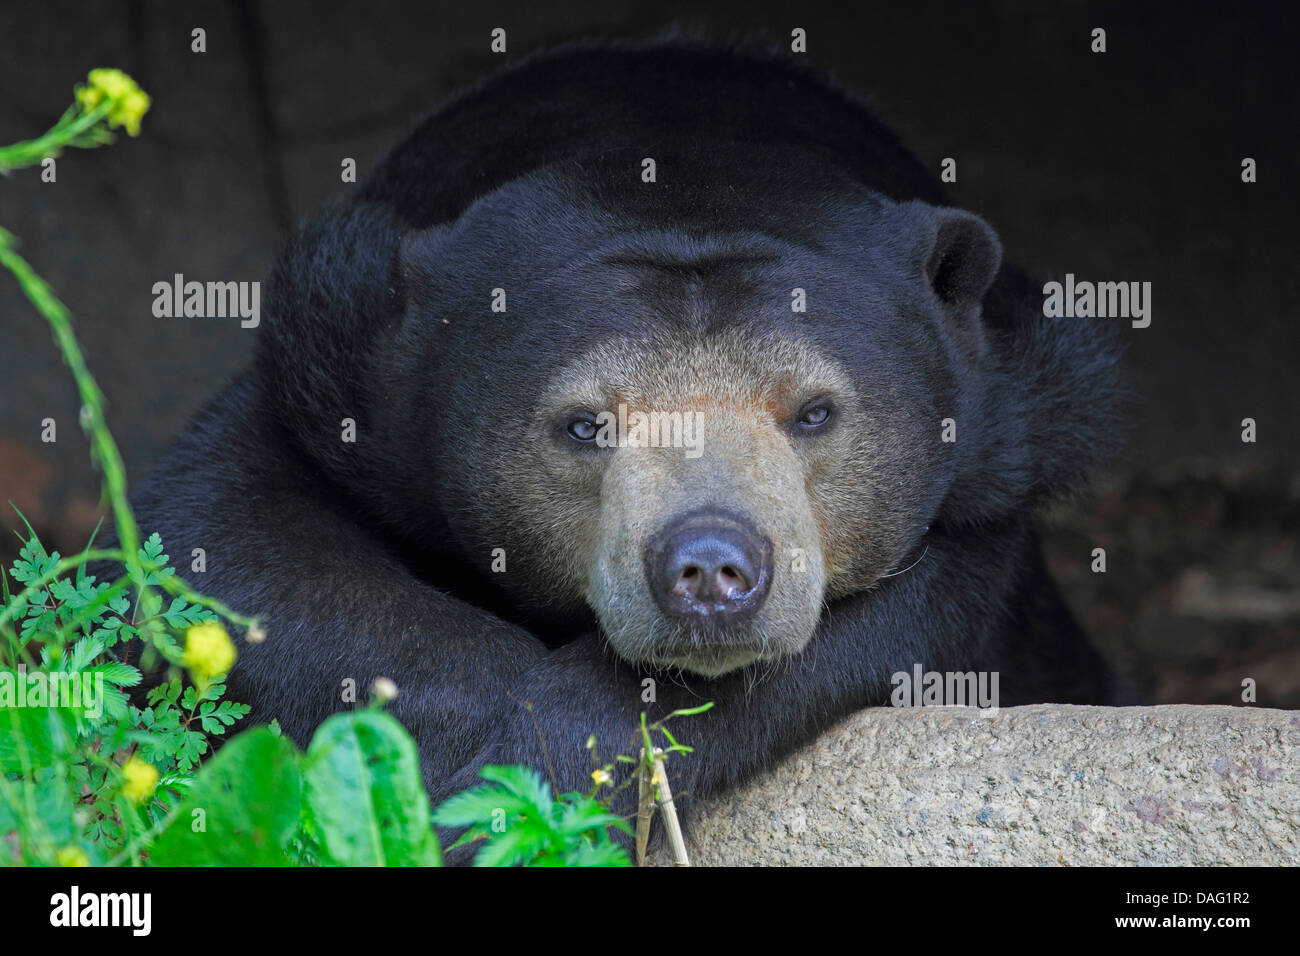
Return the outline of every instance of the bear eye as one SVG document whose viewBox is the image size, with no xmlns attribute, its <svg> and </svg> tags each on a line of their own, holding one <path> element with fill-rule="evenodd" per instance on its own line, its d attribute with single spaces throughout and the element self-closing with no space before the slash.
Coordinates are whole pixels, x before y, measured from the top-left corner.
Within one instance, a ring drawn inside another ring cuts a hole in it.
<svg viewBox="0 0 1300 956">
<path fill-rule="evenodd" d="M 595 440 L 598 430 L 596 422 L 589 416 L 584 414 L 571 419 L 566 426 L 566 431 L 571 438 L 580 442 L 589 443 Z"/>
<path fill-rule="evenodd" d="M 803 430 L 809 430 L 818 428 L 824 425 L 830 420 L 832 411 L 829 403 L 823 400 L 812 401 L 802 409 L 797 419 L 797 425 Z"/>
</svg>

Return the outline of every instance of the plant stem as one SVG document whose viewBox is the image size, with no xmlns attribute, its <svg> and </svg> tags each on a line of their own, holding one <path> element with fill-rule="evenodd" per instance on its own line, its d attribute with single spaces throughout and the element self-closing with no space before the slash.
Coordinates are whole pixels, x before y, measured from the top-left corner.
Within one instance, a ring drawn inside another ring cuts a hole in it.
<svg viewBox="0 0 1300 956">
<path fill-rule="evenodd" d="M 75 107 L 70 108 L 54 127 L 38 138 L 0 147 L 0 173 L 33 165 L 52 155 L 57 155 L 62 148 L 68 145 L 94 146 L 101 143 L 75 143 L 81 134 L 94 127 L 109 112 L 110 104 L 105 103 L 90 112 L 82 115 L 75 120 L 68 121 Z M 107 134 L 103 142 L 111 142 L 112 134 Z"/>
<path fill-rule="evenodd" d="M 74 376 L 83 405 L 81 420 L 104 476 L 104 485 L 113 513 L 115 526 L 127 569 L 138 582 L 143 582 L 144 574 L 137 553 L 140 541 L 139 531 L 127 501 L 125 470 L 118 448 L 107 428 L 103 411 L 104 397 L 88 368 L 72 330 L 70 312 L 49 286 L 15 250 L 16 239 L 0 226 L 0 263 L 14 274 L 27 297 L 48 322 L 58 345 Z"/>
</svg>

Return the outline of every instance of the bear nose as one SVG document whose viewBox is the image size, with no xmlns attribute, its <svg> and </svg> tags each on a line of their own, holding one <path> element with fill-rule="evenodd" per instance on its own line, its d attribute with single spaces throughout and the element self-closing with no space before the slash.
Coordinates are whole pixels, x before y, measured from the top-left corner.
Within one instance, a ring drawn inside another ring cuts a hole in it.
<svg viewBox="0 0 1300 956">
<path fill-rule="evenodd" d="M 651 540 L 647 553 L 647 573 L 653 593 L 662 610 L 670 616 L 712 618 L 722 623 L 732 623 L 752 616 L 765 600 L 770 586 L 772 546 L 770 540 L 758 533 L 746 519 L 719 512 L 695 512 L 674 520 Z"/>
</svg>

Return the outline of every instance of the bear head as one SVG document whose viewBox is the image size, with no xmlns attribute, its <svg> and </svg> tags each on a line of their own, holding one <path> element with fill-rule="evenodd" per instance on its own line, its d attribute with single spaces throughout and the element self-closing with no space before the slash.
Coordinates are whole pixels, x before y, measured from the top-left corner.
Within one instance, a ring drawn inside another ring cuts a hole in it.
<svg viewBox="0 0 1300 956">
<path fill-rule="evenodd" d="M 268 342 L 259 358 L 263 382 L 308 453 L 404 551 L 464 565 L 528 613 L 570 623 L 592 614 L 617 655 L 641 665 L 716 675 L 797 655 L 834 601 L 870 589 L 924 555 L 926 533 L 934 526 L 993 525 L 1079 482 L 1108 430 L 1112 353 L 1092 327 L 1046 324 L 1032 286 L 1001 266 L 1000 242 L 985 221 L 966 211 L 880 195 L 814 153 L 794 147 L 712 144 L 659 151 L 657 183 L 645 182 L 625 151 L 551 164 L 487 190 L 452 219 L 416 228 L 383 206 L 355 202 L 305 230 L 280 266 Z M 345 416 L 358 421 L 358 442 L 340 447 L 336 424 Z"/>
</svg>

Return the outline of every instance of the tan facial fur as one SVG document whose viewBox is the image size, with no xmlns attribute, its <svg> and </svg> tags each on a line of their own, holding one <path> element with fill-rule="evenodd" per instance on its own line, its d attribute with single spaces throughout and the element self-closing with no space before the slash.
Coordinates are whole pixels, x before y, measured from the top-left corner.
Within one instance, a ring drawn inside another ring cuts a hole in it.
<svg viewBox="0 0 1300 956">
<path fill-rule="evenodd" d="M 664 332 L 650 341 L 621 339 L 600 344 L 557 373 L 540 407 L 528 445 L 511 480 L 528 489 L 528 526 L 515 528 L 556 557 L 547 570 L 553 594 L 584 599 L 595 612 L 613 649 L 627 660 L 712 675 L 794 654 L 807 645 L 827 599 L 869 586 L 895 558 L 887 545 L 900 529 L 888 527 L 890 489 L 872 486 L 872 449 L 882 441 L 842 370 L 795 337 L 746 337 L 734 329 L 674 337 Z M 674 517 L 702 508 L 715 508 L 744 516 L 771 544 L 771 583 L 767 598 L 750 622 L 735 628 L 707 628 L 662 614 L 651 593 L 645 565 L 646 543 Z M 629 417 L 638 412 L 696 413 L 699 445 L 696 452 L 680 447 L 566 448 L 555 430 L 567 411 L 614 411 L 623 404 Z M 803 407 L 817 397 L 831 400 L 835 417 L 822 432 L 802 435 L 792 426 Z"/>
</svg>

